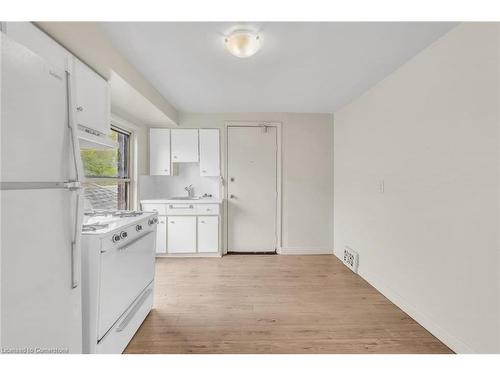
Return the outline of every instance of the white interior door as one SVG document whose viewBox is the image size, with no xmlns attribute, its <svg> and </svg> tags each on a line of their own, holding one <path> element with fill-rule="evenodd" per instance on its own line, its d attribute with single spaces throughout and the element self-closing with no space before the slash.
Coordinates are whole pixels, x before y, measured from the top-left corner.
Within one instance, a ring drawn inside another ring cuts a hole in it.
<svg viewBox="0 0 500 375">
<path fill-rule="evenodd" d="M 273 126 L 266 127 L 248 126 L 229 126 L 227 137 L 228 146 L 227 157 L 228 174 L 227 203 L 228 213 L 227 221 L 228 251 L 237 252 L 261 252 L 276 251 L 277 242 L 277 216 L 277 129 Z"/>
</svg>

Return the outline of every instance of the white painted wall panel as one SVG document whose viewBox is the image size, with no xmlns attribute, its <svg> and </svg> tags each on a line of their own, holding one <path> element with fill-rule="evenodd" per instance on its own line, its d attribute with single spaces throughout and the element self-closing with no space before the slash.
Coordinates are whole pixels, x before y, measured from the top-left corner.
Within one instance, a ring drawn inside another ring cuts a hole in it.
<svg viewBox="0 0 500 375">
<path fill-rule="evenodd" d="M 403 308 L 439 338 L 458 352 L 500 352 L 499 205 L 499 175 L 500 33 L 499 24 L 480 24 L 468 23 L 457 27 L 376 86 L 335 114 L 335 212 L 335 252 L 339 256 L 347 244 L 360 254 L 359 273 Z M 384 192 L 379 191 L 381 181 L 384 185 Z"/>
</svg>

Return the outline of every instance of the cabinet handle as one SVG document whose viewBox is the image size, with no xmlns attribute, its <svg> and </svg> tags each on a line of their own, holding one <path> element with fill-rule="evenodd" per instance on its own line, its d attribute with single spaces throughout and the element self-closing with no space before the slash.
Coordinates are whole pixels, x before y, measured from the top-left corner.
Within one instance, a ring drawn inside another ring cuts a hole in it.
<svg viewBox="0 0 500 375">
<path fill-rule="evenodd" d="M 176 206 L 174 207 L 173 205 L 169 205 L 169 208 L 172 209 L 190 209 L 194 208 L 193 205 L 190 205 L 186 207 L 187 206 Z"/>
<path fill-rule="evenodd" d="M 206 170 L 202 170 L 202 173 L 206 173 Z"/>
<path fill-rule="evenodd" d="M 177 159 L 177 156 L 175 155 L 172 157 L 175 159 Z"/>
<path fill-rule="evenodd" d="M 200 221 L 200 223 L 205 224 L 205 221 Z"/>
<path fill-rule="evenodd" d="M 175 224 L 175 221 L 170 221 L 171 224 Z"/>
<path fill-rule="evenodd" d="M 77 111 L 81 112 L 85 109 L 81 106 L 79 106 L 75 109 L 77 109 Z"/>
</svg>

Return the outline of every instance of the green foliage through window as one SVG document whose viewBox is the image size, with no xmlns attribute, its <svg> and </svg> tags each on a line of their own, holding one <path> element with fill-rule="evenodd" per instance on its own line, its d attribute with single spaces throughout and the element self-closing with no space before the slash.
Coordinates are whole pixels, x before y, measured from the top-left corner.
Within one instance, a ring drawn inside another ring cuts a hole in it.
<svg viewBox="0 0 500 375">
<path fill-rule="evenodd" d="M 118 149 L 112 150 L 97 150 L 87 149 L 81 151 L 82 160 L 86 177 L 97 177 L 120 178 L 129 178 L 127 160 L 128 150 L 128 141 L 129 135 L 112 129 L 110 136 L 111 139 L 118 142 Z"/>
<path fill-rule="evenodd" d="M 118 148 L 111 150 L 95 150 L 89 149 L 81 150 L 81 156 L 86 176 L 88 180 L 85 186 L 85 196 L 90 202 L 93 209 L 115 209 L 124 210 L 128 209 L 129 197 L 129 142 L 130 134 L 112 128 L 110 138 L 118 143 Z"/>
</svg>

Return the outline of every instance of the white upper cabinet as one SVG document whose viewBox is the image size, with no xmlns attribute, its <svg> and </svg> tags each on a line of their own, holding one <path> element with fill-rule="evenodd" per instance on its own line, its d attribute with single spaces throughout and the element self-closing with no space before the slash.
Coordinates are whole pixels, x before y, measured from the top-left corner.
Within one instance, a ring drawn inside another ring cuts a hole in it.
<svg viewBox="0 0 500 375">
<path fill-rule="evenodd" d="M 199 129 L 199 139 L 200 161 L 200 176 L 220 176 L 220 164 L 219 137 L 219 129 Z"/>
<path fill-rule="evenodd" d="M 198 143 L 198 129 L 172 129 L 171 132 L 172 162 L 199 162 Z"/>
<path fill-rule="evenodd" d="M 171 175 L 170 143 L 170 129 L 151 128 L 150 131 L 150 175 Z"/>
<path fill-rule="evenodd" d="M 76 109 L 76 118 L 77 124 L 97 131 L 103 134 L 110 134 L 110 92 L 108 82 L 79 60 L 74 60 L 73 74 L 74 94 L 74 105 Z"/>
</svg>

